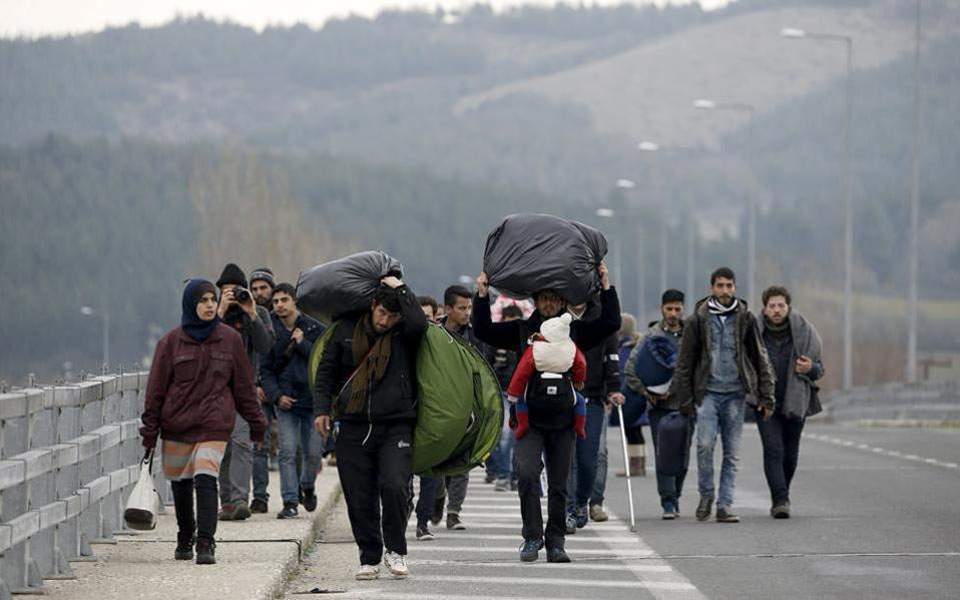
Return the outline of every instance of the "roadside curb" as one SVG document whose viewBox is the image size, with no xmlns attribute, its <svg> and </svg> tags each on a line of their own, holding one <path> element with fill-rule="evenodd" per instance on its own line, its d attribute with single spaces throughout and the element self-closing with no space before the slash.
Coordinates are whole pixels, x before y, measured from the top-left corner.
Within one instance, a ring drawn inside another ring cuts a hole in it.
<svg viewBox="0 0 960 600">
<path fill-rule="evenodd" d="M 284 562 L 280 574 L 263 596 L 263 600 L 273 600 L 283 596 L 292 577 L 297 571 L 304 555 L 316 545 L 317 535 L 330 516 L 341 496 L 342 492 L 338 476 L 334 468 L 325 467 L 324 472 L 333 472 L 325 477 L 337 477 L 327 491 L 325 496 L 319 504 L 311 519 L 310 525 L 301 536 L 300 543 L 290 554 Z"/>
</svg>

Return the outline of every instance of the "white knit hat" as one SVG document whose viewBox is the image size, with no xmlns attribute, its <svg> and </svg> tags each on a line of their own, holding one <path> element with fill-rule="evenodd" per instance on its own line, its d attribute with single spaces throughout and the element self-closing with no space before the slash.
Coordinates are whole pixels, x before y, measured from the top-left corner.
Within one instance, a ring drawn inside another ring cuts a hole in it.
<svg viewBox="0 0 960 600">
<path fill-rule="evenodd" d="M 562 342 L 570 339 L 570 324 L 572 321 L 572 316 L 568 313 L 564 313 L 563 315 L 553 318 L 547 320 L 542 323 L 540 330 L 545 339 L 549 342 L 554 343 Z"/>
</svg>

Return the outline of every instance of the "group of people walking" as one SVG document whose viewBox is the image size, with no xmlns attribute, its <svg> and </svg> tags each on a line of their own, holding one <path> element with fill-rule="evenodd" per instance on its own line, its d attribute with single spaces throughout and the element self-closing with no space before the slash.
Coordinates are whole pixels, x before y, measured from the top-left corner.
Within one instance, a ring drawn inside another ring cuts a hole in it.
<svg viewBox="0 0 960 600">
<path fill-rule="evenodd" d="M 175 558 L 213 563 L 219 478 L 221 519 L 242 519 L 267 510 L 265 437 L 272 419 L 278 424 L 283 507 L 278 518 L 296 517 L 299 505 L 311 512 L 317 505 L 314 484 L 325 440 L 333 436 L 340 480 L 360 561 L 356 579 L 377 579 L 382 566 L 394 578 L 408 577 L 406 526 L 415 514 L 417 540 L 429 541 L 446 513 L 446 529 L 456 531 L 468 528 L 460 513 L 467 492 L 468 475 L 420 478 L 416 503 L 412 462 L 415 424 L 418 416 L 417 353 L 427 327 L 438 326 L 476 348 L 492 367 L 503 390 L 507 417 L 502 438 L 486 465 L 489 482 L 499 491 L 516 490 L 523 523 L 518 557 L 525 562 L 537 560 L 544 549 L 549 562 L 570 562 L 564 539 L 589 523 L 608 519 L 602 505 L 606 478 L 606 431 L 611 411 L 639 401 L 647 419 L 622 423 L 627 433 L 629 471 L 644 470 L 642 422 L 649 423 L 658 466 L 665 451 L 687 455 L 695 438 L 700 499 L 694 514 L 699 521 L 736 522 L 734 490 L 745 412 L 754 412 L 763 445 L 765 474 L 771 491 L 771 516 L 790 517 L 790 484 L 795 472 L 804 419 L 819 410 L 816 381 L 823 375 L 819 334 L 791 305 L 790 291 L 777 285 L 764 291 L 762 314 L 754 315 L 737 295 L 734 272 L 724 267 L 711 274 L 710 291 L 685 318 L 685 295 L 679 290 L 663 291 L 660 318 L 638 333 L 635 318 L 621 313 L 619 297 L 604 263 L 596 268 L 601 291 L 587 304 L 571 305 L 549 288 L 534 294 L 531 314 L 509 304 L 495 321 L 487 275 L 478 275 L 475 290 L 453 285 L 445 291 L 442 305 L 413 291 L 396 276 L 383 277 L 368 310 L 336 321 L 325 337 L 314 374 L 309 372 L 310 355 L 325 327 L 298 311 L 295 287 L 275 282 L 269 269 L 255 270 L 249 291 L 241 269 L 229 264 L 216 285 L 196 278 L 184 287 L 182 324 L 159 341 L 151 370 L 141 432 L 148 451 L 162 438 L 163 471 L 172 480 L 179 533 Z M 672 380 L 651 385 L 637 365 L 651 339 L 674 346 L 676 362 Z M 686 465 L 656 475 L 664 520 L 679 518 Z M 679 414 L 686 420 L 685 443 L 667 445 L 659 434 L 660 423 Z M 723 445 L 719 487 L 714 482 L 714 451 L 718 436 Z M 547 497 L 547 521 L 543 522 L 540 498 Z"/>
</svg>

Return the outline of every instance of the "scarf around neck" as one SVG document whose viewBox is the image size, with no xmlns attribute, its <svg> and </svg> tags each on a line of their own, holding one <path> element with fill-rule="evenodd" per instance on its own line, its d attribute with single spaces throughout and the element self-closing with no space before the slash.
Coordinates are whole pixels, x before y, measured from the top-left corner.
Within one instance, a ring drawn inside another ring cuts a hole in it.
<svg viewBox="0 0 960 600">
<path fill-rule="evenodd" d="M 392 336 L 390 331 L 383 334 L 377 334 L 373 327 L 371 316 L 368 312 L 364 317 L 359 320 L 353 332 L 353 356 L 356 369 L 352 377 L 350 398 L 347 405 L 347 413 L 360 413 L 371 389 L 371 384 L 382 380 L 390 360 L 392 348 Z"/>
<path fill-rule="evenodd" d="M 724 316 L 734 313 L 739 307 L 739 298 L 734 297 L 733 301 L 730 306 L 723 306 L 715 297 L 711 296 L 707 302 L 707 306 L 710 313 L 714 315 Z"/>
<path fill-rule="evenodd" d="M 776 325 L 765 316 L 763 317 L 765 330 L 770 332 L 775 337 L 780 337 L 790 333 L 790 321 L 789 314 L 782 324 Z"/>
</svg>

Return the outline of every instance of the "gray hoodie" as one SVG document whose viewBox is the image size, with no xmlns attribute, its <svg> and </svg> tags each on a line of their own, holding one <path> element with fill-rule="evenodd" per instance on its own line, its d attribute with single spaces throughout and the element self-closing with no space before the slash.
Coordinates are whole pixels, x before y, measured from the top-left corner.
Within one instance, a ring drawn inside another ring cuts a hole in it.
<svg viewBox="0 0 960 600">
<path fill-rule="evenodd" d="M 821 356 L 822 346 L 821 338 L 815 327 L 794 309 L 791 307 L 789 315 L 790 333 L 793 349 L 789 363 L 791 367 L 799 356 L 807 356 L 813 363 L 813 369 L 805 375 L 797 373 L 794 368 L 788 368 L 789 376 L 783 398 L 777 398 L 778 409 L 785 416 L 792 419 L 800 419 L 820 412 L 819 402 L 810 403 L 818 389 L 814 382 L 824 374 Z M 761 339 L 764 339 L 765 323 L 763 316 L 758 314 L 757 319 Z"/>
</svg>

